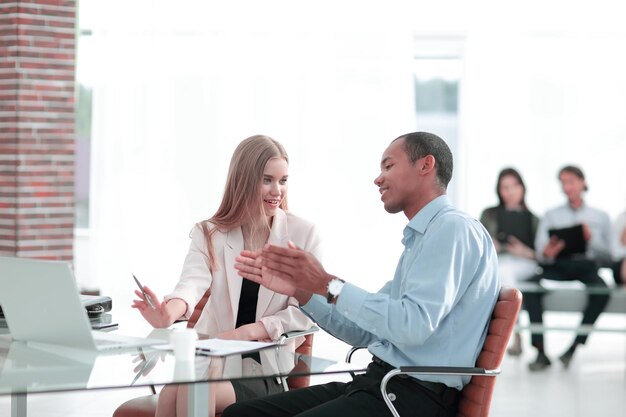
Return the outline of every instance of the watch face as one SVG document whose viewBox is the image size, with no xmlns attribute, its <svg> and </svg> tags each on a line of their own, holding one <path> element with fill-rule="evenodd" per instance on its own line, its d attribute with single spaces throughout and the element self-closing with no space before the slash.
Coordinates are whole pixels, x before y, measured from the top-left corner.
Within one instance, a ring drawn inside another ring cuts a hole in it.
<svg viewBox="0 0 626 417">
<path fill-rule="evenodd" d="M 344 283 L 341 281 L 337 279 L 333 279 L 329 284 L 328 288 L 328 292 L 332 294 L 332 295 L 336 295 L 340 292 L 342 288 Z"/>
</svg>

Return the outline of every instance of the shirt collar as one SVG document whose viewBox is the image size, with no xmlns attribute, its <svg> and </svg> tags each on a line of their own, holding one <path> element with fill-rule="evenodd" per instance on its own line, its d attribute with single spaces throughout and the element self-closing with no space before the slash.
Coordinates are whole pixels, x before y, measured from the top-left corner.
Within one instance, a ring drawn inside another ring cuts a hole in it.
<svg viewBox="0 0 626 417">
<path fill-rule="evenodd" d="M 405 242 L 416 232 L 424 234 L 428 225 L 440 210 L 446 206 L 452 205 L 447 195 L 444 194 L 432 200 L 417 213 L 408 223 L 403 232 L 404 237 L 403 242 Z"/>
<path fill-rule="evenodd" d="M 567 207 L 570 211 L 575 212 L 581 211 L 585 209 L 587 206 L 585 200 L 583 200 L 581 205 L 577 208 L 573 208 L 568 201 L 565 203 L 565 207 Z"/>
</svg>

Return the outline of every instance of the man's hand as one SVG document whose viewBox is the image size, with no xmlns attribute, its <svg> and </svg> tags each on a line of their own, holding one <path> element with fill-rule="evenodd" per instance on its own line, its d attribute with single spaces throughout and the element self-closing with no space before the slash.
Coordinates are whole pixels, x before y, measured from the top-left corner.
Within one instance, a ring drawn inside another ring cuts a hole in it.
<svg viewBox="0 0 626 417">
<path fill-rule="evenodd" d="M 260 284 L 269 289 L 279 293 L 295 297 L 301 305 L 306 304 L 314 293 L 326 296 L 326 287 L 332 277 L 326 273 L 321 264 L 313 255 L 299 248 L 290 241 L 288 248 L 281 247 L 268 244 L 259 252 L 244 251 L 237 257 L 235 266 L 240 276 Z"/>
<path fill-rule="evenodd" d="M 262 253 L 263 259 L 262 264 L 264 268 L 268 270 L 270 274 L 276 277 L 288 280 L 294 283 L 297 288 L 312 293 L 319 294 L 325 296 L 327 292 L 327 287 L 328 283 L 333 277 L 325 271 L 321 263 L 310 253 L 299 248 L 290 241 L 288 248 L 271 245 L 267 245 L 263 248 Z"/>
<path fill-rule="evenodd" d="M 255 252 L 244 250 L 240 254 L 236 259 L 235 269 L 237 269 L 240 276 L 257 283 L 269 289 L 278 293 L 294 297 L 298 300 L 301 305 L 307 303 L 312 294 L 300 291 L 292 280 L 282 278 L 271 273 L 267 268 L 262 266 L 264 259 L 259 250 Z"/>
<path fill-rule="evenodd" d="M 626 227 L 623 228 L 621 235 L 621 241 L 622 245 L 626 246 Z"/>
<path fill-rule="evenodd" d="M 543 251 L 543 255 L 545 258 L 552 259 L 556 257 L 565 247 L 565 242 L 556 236 L 552 236 L 545 247 Z"/>
</svg>

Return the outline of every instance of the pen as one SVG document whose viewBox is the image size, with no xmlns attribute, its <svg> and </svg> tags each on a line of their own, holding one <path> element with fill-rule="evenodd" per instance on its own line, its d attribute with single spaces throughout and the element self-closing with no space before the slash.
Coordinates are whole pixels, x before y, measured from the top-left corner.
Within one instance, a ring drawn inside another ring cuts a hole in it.
<svg viewBox="0 0 626 417">
<path fill-rule="evenodd" d="M 145 299 L 149 306 L 153 309 L 157 308 L 156 307 L 152 299 L 145 291 L 143 287 L 139 281 L 133 273 L 132 275 L 137 285 L 141 291 Z"/>
</svg>

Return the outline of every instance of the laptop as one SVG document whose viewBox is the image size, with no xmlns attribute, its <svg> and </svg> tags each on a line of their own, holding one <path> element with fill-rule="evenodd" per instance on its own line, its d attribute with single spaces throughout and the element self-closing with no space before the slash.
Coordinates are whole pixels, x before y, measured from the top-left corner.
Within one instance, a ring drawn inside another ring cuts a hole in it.
<svg viewBox="0 0 626 417">
<path fill-rule="evenodd" d="M 161 344 L 164 340 L 142 338 L 92 330 L 69 264 L 61 261 L 49 261 L 10 257 L 0 257 L 0 300 L 8 327 L 13 340 L 25 342 L 31 345 L 41 344 L 51 346 L 59 346 L 90 351 L 103 351 Z"/>
</svg>

